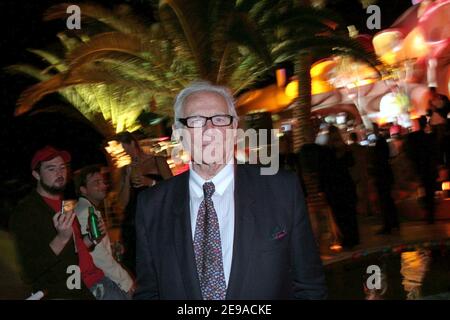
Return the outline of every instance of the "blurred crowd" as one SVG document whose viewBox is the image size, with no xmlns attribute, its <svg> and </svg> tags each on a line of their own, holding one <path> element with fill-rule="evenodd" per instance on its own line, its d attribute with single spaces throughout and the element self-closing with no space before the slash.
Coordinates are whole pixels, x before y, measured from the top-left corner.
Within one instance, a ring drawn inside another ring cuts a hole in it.
<svg viewBox="0 0 450 320">
<path fill-rule="evenodd" d="M 407 128 L 401 126 L 395 119 L 391 122 L 380 125 L 372 122 L 372 128 L 359 130 L 322 122 L 317 129 L 315 143 L 304 145 L 297 156 L 289 151 L 289 138 L 282 139 L 280 150 L 280 162 L 285 169 L 298 171 L 306 192 L 312 221 L 319 239 L 323 228 L 332 234 L 332 244 L 336 242 L 346 249 L 350 249 L 359 244 L 357 216 L 380 216 L 382 221 L 382 227 L 375 233 L 382 235 L 400 231 L 399 217 L 396 202 L 411 198 L 416 198 L 426 213 L 425 219 L 430 224 L 434 223 L 436 210 L 435 193 L 441 190 L 443 181 L 447 181 L 450 164 L 450 123 L 448 117 L 450 110 L 450 103 L 447 97 L 436 92 L 435 88 L 430 88 L 429 108 L 427 114 L 411 120 L 411 126 Z"/>
</svg>

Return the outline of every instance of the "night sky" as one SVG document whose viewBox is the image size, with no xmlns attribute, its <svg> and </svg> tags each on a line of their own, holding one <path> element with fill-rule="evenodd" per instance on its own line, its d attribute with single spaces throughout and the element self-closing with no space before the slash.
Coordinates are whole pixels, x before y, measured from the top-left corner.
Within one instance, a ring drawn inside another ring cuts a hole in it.
<svg viewBox="0 0 450 320">
<path fill-rule="evenodd" d="M 36 82 L 26 76 L 6 74 L 3 70 L 5 66 L 17 63 L 29 63 L 38 65 L 42 62 L 32 54 L 26 51 L 27 48 L 47 48 L 55 45 L 58 41 L 55 34 L 65 28 L 65 21 L 42 22 L 42 15 L 44 10 L 53 4 L 63 2 L 56 0 L 3 0 L 0 2 L 1 26 L 0 48 L 1 52 L 0 89 L 1 110 L 0 114 L 1 126 L 0 189 L 3 199 L 12 197 L 16 198 L 22 196 L 22 190 L 32 181 L 29 168 L 30 159 L 36 150 L 48 144 L 68 150 L 73 156 L 72 168 L 77 169 L 87 164 L 106 162 L 101 146 L 103 139 L 93 128 L 82 122 L 71 119 L 55 113 L 41 113 L 32 116 L 28 115 L 17 117 L 12 116 L 19 93 Z M 329 1 L 330 7 L 340 12 L 349 23 L 353 23 L 360 27 L 361 33 L 365 31 L 365 20 L 367 16 L 358 1 L 346 0 Z M 407 0 L 384 0 L 379 3 L 382 9 L 382 28 L 387 27 L 412 3 Z M 111 6 L 117 3 L 127 2 L 138 8 L 139 13 L 151 12 L 150 7 L 145 0 L 114 1 L 110 0 L 98 1 L 93 1 Z M 55 94 L 39 102 L 36 109 L 41 110 L 48 106 L 56 105 L 64 107 L 64 102 Z"/>
</svg>

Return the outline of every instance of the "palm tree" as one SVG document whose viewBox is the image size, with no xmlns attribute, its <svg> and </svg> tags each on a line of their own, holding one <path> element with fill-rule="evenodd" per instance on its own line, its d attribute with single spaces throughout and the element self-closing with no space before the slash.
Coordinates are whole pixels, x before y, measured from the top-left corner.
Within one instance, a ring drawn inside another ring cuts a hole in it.
<svg viewBox="0 0 450 320">
<path fill-rule="evenodd" d="M 253 15 L 258 22 L 272 46 L 272 53 L 277 63 L 288 60 L 293 61 L 295 65 L 295 73 L 299 82 L 299 91 L 294 104 L 293 115 L 296 122 L 293 129 L 293 144 L 294 152 L 298 153 L 300 162 L 304 165 L 310 161 L 301 161 L 314 158 L 314 148 L 301 148 L 314 142 L 314 131 L 311 119 L 311 76 L 310 72 L 312 64 L 319 59 L 333 55 L 343 55 L 367 62 L 374 67 L 379 64 L 375 56 L 366 52 L 362 46 L 348 35 L 342 27 L 343 23 L 334 13 L 322 8 L 312 7 L 310 1 L 293 2 L 294 1 L 273 1 L 261 2 L 256 6 L 248 5 L 256 11 Z M 321 192 L 318 176 L 314 169 L 303 167 L 301 171 L 307 194 L 307 203 L 313 221 L 318 217 L 320 212 L 329 212 L 326 199 Z M 337 233 L 332 231 L 333 236 L 337 239 Z"/>
<path fill-rule="evenodd" d="M 71 35 L 65 33 L 59 34 L 71 46 L 66 46 L 65 60 L 48 61 L 53 66 L 49 69 L 57 70 L 56 74 L 46 73 L 46 77 L 23 93 L 18 102 L 17 114 L 22 114 L 30 110 L 36 102 L 49 93 L 59 92 L 67 97 L 66 90 L 71 88 L 78 92 L 80 87 L 105 88 L 104 95 L 117 106 L 114 110 L 128 115 L 130 100 L 137 99 L 141 105 L 141 109 L 146 104 L 141 101 L 155 99 L 159 114 L 171 115 L 172 98 L 187 84 L 199 78 L 230 87 L 234 94 L 248 87 L 257 81 L 258 77 L 272 67 L 270 55 L 252 19 L 237 5 L 230 1 L 190 1 L 169 0 L 158 3 L 157 22 L 151 24 L 141 20 L 126 6 L 121 6 L 113 10 L 109 10 L 94 4 L 79 4 L 84 17 L 101 22 L 106 31 L 91 36 L 87 33 Z M 67 3 L 50 7 L 45 16 L 46 21 L 66 17 Z M 92 98 L 85 102 L 89 105 L 97 95 L 97 91 L 91 90 L 87 95 Z M 82 113 L 95 112 L 94 107 L 85 109 L 76 104 Z M 129 126 L 123 124 L 114 128 L 117 132 Z M 55 62 L 60 68 L 54 68 Z"/>
<path fill-rule="evenodd" d="M 346 36 L 339 34 L 331 20 L 339 20 L 332 13 L 307 6 L 297 6 L 290 1 L 280 0 L 239 0 L 235 1 L 223 0 L 197 1 L 163 0 L 155 4 L 157 22 L 150 24 L 138 18 L 127 5 L 111 10 L 92 4 L 79 4 L 85 18 L 100 22 L 106 31 L 91 36 L 87 34 L 59 34 L 72 44 L 66 45 L 65 68 L 54 68 L 59 72 L 31 87 L 22 94 L 16 113 L 21 114 L 31 109 L 34 104 L 47 94 L 70 88 L 78 89 L 87 85 L 93 89 L 102 86 L 107 89 L 100 100 L 112 100 L 116 109 L 108 114 L 123 114 L 129 121 L 129 125 L 113 125 L 116 131 L 126 128 L 135 120 L 136 116 L 127 116 L 131 100 L 136 99 L 142 108 L 154 98 L 160 114 L 171 115 L 171 106 L 174 95 L 189 83 L 198 78 L 229 86 L 234 94 L 248 88 L 270 69 L 271 64 L 289 60 L 296 61 L 296 72 L 301 84 L 294 117 L 299 121 L 294 134 L 297 146 L 311 140 L 310 112 L 311 108 L 310 67 L 315 59 L 335 53 L 352 54 L 362 58 L 361 47 Z M 50 8 L 45 15 L 46 20 L 65 18 L 68 4 L 60 4 Z M 97 90 L 92 90 L 83 98 L 88 105 L 95 100 Z M 83 115 L 88 111 L 78 106 Z M 128 98 L 124 99 L 125 92 Z"/>
<path fill-rule="evenodd" d="M 309 1 L 281 1 L 273 1 L 261 2 L 257 7 L 259 11 L 254 15 L 261 28 L 267 32 L 273 31 L 268 42 L 272 44 L 272 54 L 277 62 L 289 60 L 294 62 L 295 68 L 295 73 L 300 85 L 293 112 L 296 123 L 294 127 L 294 148 L 297 153 L 303 144 L 314 142 L 314 133 L 311 120 L 311 79 L 310 70 L 313 63 L 325 57 L 336 55 L 349 56 L 359 61 L 363 61 L 374 67 L 380 64 L 375 55 L 367 52 L 359 42 L 349 36 L 343 22 L 335 13 L 326 9 L 311 6 Z"/>
<path fill-rule="evenodd" d="M 143 107 L 149 100 L 151 96 L 147 92 L 138 91 L 128 82 L 120 84 L 108 71 L 98 66 L 80 69 L 70 74 L 70 77 L 65 77 L 65 73 L 68 69 L 64 59 L 50 52 L 43 50 L 29 50 L 34 54 L 46 61 L 51 67 L 40 69 L 32 65 L 20 64 L 9 66 L 7 72 L 25 74 L 42 82 L 32 87 L 32 91 L 25 91 L 23 95 L 30 99 L 40 100 L 37 94 L 46 94 L 45 89 L 50 84 L 57 84 L 65 81 L 72 84 L 59 90 L 59 94 L 75 108 L 70 108 L 62 106 L 55 107 L 53 106 L 35 110 L 32 114 L 40 112 L 59 112 L 85 122 L 93 127 L 104 136 L 109 136 L 118 131 L 127 130 L 133 130 L 137 128 L 135 120 L 141 112 Z M 67 48 L 76 44 L 75 39 L 59 34 L 61 42 Z M 15 112 L 17 116 L 29 110 L 19 99 L 19 105 Z M 122 106 L 127 105 L 126 111 Z M 103 79 L 109 79 L 108 83 Z"/>
</svg>

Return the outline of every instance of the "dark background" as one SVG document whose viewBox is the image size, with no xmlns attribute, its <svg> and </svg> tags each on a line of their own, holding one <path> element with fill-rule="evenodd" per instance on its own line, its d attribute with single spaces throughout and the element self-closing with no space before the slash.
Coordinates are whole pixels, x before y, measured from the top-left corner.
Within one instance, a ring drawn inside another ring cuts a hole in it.
<svg viewBox="0 0 450 320">
<path fill-rule="evenodd" d="M 22 75 L 11 75 L 4 72 L 4 67 L 17 63 L 29 63 L 36 65 L 43 63 L 25 49 L 30 48 L 47 48 L 57 43 L 56 33 L 65 28 L 65 21 L 42 22 L 43 11 L 52 5 L 63 2 L 58 0 L 1 0 L 0 5 L 0 20 L 1 26 L 0 47 L 1 53 L 0 76 L 0 133 L 1 149 L 0 164 L 0 226 L 5 224 L 6 217 L 14 205 L 29 189 L 33 183 L 29 167 L 30 160 L 35 151 L 48 144 L 67 150 L 72 154 L 72 170 L 93 163 L 107 163 L 102 148 L 103 137 L 88 124 L 56 113 L 41 112 L 36 114 L 17 117 L 13 116 L 16 101 L 22 91 L 36 81 Z M 328 7 L 338 11 L 348 24 L 355 24 L 361 33 L 365 33 L 365 22 L 368 16 L 357 0 L 330 0 Z M 382 14 L 382 28 L 386 28 L 405 10 L 411 5 L 411 0 L 384 0 L 379 2 Z M 151 19 L 151 6 L 144 0 L 97 0 L 92 2 L 100 3 L 110 7 L 122 3 L 129 3 L 147 18 Z M 44 110 L 48 106 L 71 108 L 55 95 L 51 95 L 38 103 L 36 110 Z M 258 85 L 263 86 L 274 81 L 273 75 L 268 75 L 266 80 Z"/>
</svg>

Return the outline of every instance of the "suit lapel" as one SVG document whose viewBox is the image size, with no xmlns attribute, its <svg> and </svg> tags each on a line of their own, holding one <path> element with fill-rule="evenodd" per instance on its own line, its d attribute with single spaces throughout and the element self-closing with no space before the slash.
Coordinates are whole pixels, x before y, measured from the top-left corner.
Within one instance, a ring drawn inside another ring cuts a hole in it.
<svg viewBox="0 0 450 320">
<path fill-rule="evenodd" d="M 186 294 L 186 298 L 198 300 L 202 299 L 198 276 L 196 268 L 195 259 L 192 241 L 192 235 L 190 217 L 189 192 L 189 172 L 185 172 L 181 177 L 174 189 L 174 193 L 172 211 L 175 215 L 174 232 L 174 236 L 176 252 Z"/>
<path fill-rule="evenodd" d="M 236 165 L 235 174 L 235 189 L 234 193 L 235 201 L 235 223 L 232 264 L 226 299 L 231 300 L 240 299 L 240 295 L 242 287 L 251 257 L 254 234 L 255 222 L 254 210 L 255 196 L 253 192 L 254 187 L 247 171 L 245 165 Z"/>
</svg>

